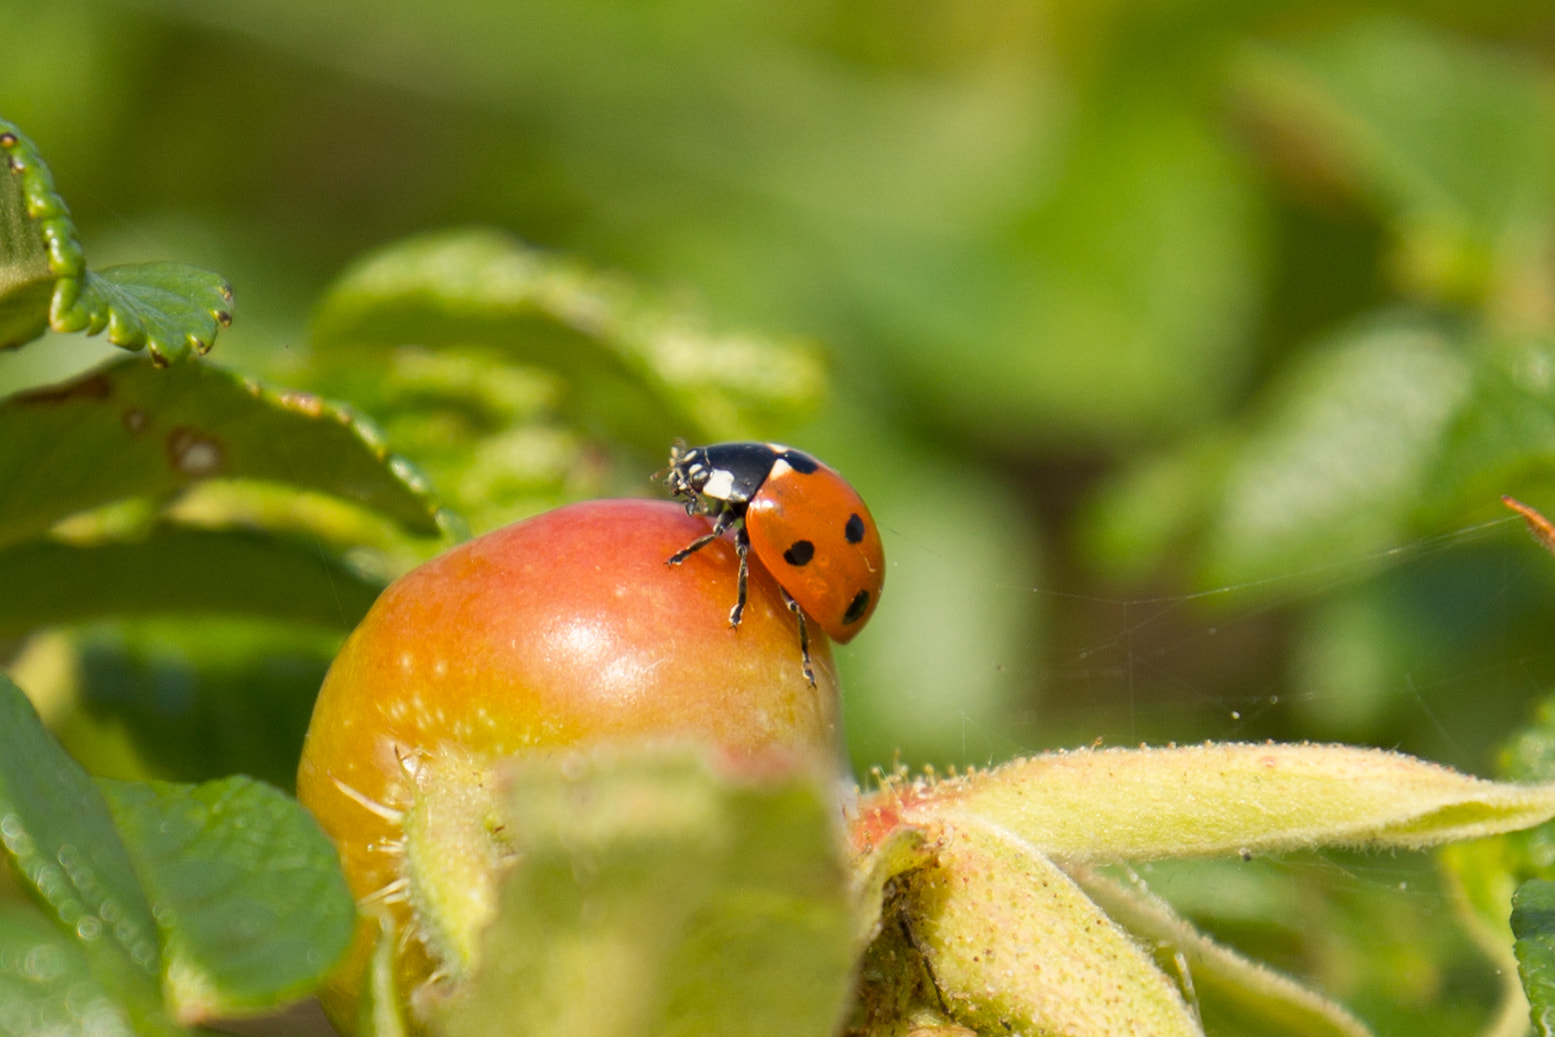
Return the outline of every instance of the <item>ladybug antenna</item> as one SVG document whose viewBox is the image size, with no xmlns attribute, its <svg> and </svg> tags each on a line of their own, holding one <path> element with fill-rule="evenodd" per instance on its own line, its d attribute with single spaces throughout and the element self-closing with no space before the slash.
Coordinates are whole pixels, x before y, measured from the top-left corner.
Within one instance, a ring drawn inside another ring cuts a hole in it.
<svg viewBox="0 0 1555 1037">
<path fill-rule="evenodd" d="M 657 482 L 661 481 L 680 464 L 687 452 L 687 447 L 684 439 L 677 437 L 673 442 L 670 453 L 668 466 L 653 473 L 651 481 Z"/>
</svg>

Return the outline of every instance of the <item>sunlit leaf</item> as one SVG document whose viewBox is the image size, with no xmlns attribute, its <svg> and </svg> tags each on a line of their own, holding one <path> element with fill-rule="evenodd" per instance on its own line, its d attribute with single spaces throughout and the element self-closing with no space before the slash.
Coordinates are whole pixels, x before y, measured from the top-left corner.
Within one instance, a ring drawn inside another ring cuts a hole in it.
<svg viewBox="0 0 1555 1037">
<path fill-rule="evenodd" d="M 1265 416 L 1242 447 L 1226 478 L 1220 514 L 1209 544 L 1212 579 L 1219 583 L 1295 576 L 1391 547 L 1407 533 L 1406 519 L 1417 505 L 1445 432 L 1469 390 L 1470 370 L 1442 334 L 1426 326 L 1393 322 L 1357 328 L 1301 359 L 1274 388 Z"/>
<path fill-rule="evenodd" d="M 1135 437 L 1196 425 L 1225 401 L 1240 377 L 1254 301 L 1250 274 L 1262 263 L 1254 202 L 1238 157 L 1219 130 L 1188 102 L 1192 89 L 1140 74 L 1083 99 L 1051 167 L 1026 172 L 1043 186 L 985 232 L 987 240 L 922 243 L 876 240 L 871 254 L 854 253 L 855 292 L 878 309 L 890 358 L 915 388 L 919 403 L 966 433 L 1000 444 L 1049 436 Z"/>
<path fill-rule="evenodd" d="M 98 272 L 88 271 L 74 300 L 63 302 L 70 295 L 56 288 L 52 326 L 57 331 L 84 331 L 91 335 L 105 329 L 110 343 L 132 349 L 145 348 L 157 366 L 186 358 L 191 351 L 202 354 L 209 351 L 220 328 L 231 323 L 234 302 L 231 288 L 219 275 L 182 264 L 154 263 L 111 267 Z"/>
<path fill-rule="evenodd" d="M 919 789 L 889 787 L 876 795 L 887 805 L 900 797 L 900 814 L 907 823 L 926 823 L 935 817 L 974 815 L 1009 829 L 1058 860 L 1121 860 L 1281 851 L 1323 845 L 1417 848 L 1527 828 L 1555 816 L 1555 784 L 1520 786 L 1475 778 L 1401 754 L 1337 745 L 1208 743 L 1184 748 L 1081 750 L 1041 755 Z"/>
<path fill-rule="evenodd" d="M 151 909 L 101 795 L 88 776 L 45 731 L 29 700 L 4 676 L 0 674 L 0 836 L 18 874 L 62 932 L 72 936 L 95 980 L 141 1033 L 155 1035 L 179 1032 L 164 1014 L 157 978 L 162 970 L 157 931 Z"/>
<path fill-rule="evenodd" d="M 489 230 L 460 230 L 408 240 L 360 261 L 330 291 L 315 314 L 314 334 L 326 364 L 332 351 L 347 346 L 390 347 L 411 344 L 429 347 L 481 345 L 503 349 L 511 361 L 555 370 L 567 378 L 566 410 L 586 429 L 598 428 L 657 452 L 675 436 L 747 438 L 765 424 L 807 411 L 818 401 L 823 377 L 815 352 L 803 346 L 751 336 L 710 334 L 690 315 L 653 304 L 623 282 Z"/>
<path fill-rule="evenodd" d="M 36 535 L 67 515 L 131 496 L 168 495 L 205 478 L 239 477 L 274 481 L 333 494 L 379 512 L 419 535 L 438 532 L 437 511 L 426 482 L 407 462 L 387 452 L 375 428 L 354 412 L 307 394 L 276 393 L 232 372 L 203 363 L 182 364 L 166 370 L 126 358 L 69 383 L 12 397 L 0 403 L 0 440 L 7 448 L 0 456 L 0 545 Z"/>
<path fill-rule="evenodd" d="M 112 815 L 152 903 L 164 940 L 164 989 L 175 1012 L 186 1024 L 273 1008 L 309 993 L 346 950 L 353 932 L 355 910 L 334 849 L 311 816 L 295 800 L 251 778 L 237 776 L 196 786 L 138 782 L 101 781 Z"/>
<path fill-rule="evenodd" d="M 1208 440 L 1192 442 L 1160 454 L 1140 458 L 1103 484 L 1080 528 L 1094 562 L 1121 575 L 1137 575 L 1161 564 L 1181 550 L 1193 531 L 1205 524 L 1237 444 L 1224 435 Z"/>
<path fill-rule="evenodd" d="M 598 494 L 607 473 L 599 439 L 570 422 L 563 406 L 568 382 L 554 371 L 514 361 L 509 350 L 497 345 L 444 345 L 434 349 L 413 345 L 384 350 L 329 350 L 308 374 L 331 395 L 360 402 L 372 412 L 397 450 L 414 457 L 449 501 L 483 531 L 582 496 Z M 659 441 L 646 456 L 661 465 L 666 446 Z"/>
</svg>

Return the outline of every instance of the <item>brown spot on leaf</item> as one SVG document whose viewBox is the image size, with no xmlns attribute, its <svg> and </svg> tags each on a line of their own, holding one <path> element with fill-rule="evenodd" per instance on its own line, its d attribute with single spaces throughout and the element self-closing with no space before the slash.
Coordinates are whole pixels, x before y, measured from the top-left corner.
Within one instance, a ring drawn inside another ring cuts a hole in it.
<svg viewBox="0 0 1555 1037">
<path fill-rule="evenodd" d="M 0 146 L 7 147 L 11 147 L 17 145 L 18 139 L 14 133 L 7 132 L 0 135 Z"/>
<path fill-rule="evenodd" d="M 168 456 L 175 470 L 184 475 L 193 478 L 210 477 L 220 471 L 224 463 L 223 452 L 218 441 L 202 432 L 186 427 L 178 427 L 169 433 L 166 443 Z"/>
<path fill-rule="evenodd" d="M 150 422 L 150 418 L 144 409 L 132 407 L 124 411 L 121 417 L 122 422 L 127 431 L 133 436 L 137 436 L 145 430 Z"/>
<path fill-rule="evenodd" d="M 324 400 L 315 394 L 301 391 L 286 391 L 279 394 L 279 400 L 285 406 L 291 409 L 299 411 L 312 417 L 318 417 L 324 410 Z"/>
<path fill-rule="evenodd" d="M 56 386 L 46 387 L 18 394 L 14 399 L 18 403 L 25 405 L 55 405 L 79 400 L 96 401 L 104 400 L 112 396 L 112 384 L 104 374 L 96 374 L 75 381 Z"/>
</svg>

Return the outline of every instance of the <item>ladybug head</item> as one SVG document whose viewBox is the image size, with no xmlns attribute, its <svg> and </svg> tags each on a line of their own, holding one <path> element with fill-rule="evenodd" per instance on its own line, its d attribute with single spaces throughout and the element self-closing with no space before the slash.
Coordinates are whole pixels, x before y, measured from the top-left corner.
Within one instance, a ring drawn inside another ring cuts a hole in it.
<svg viewBox="0 0 1555 1037">
<path fill-rule="evenodd" d="M 667 490 L 675 497 L 695 497 L 706 483 L 712 471 L 706 463 L 704 452 L 701 448 L 687 448 L 683 442 L 677 440 L 671 448 L 668 467 L 654 477 L 662 477 Z"/>
</svg>

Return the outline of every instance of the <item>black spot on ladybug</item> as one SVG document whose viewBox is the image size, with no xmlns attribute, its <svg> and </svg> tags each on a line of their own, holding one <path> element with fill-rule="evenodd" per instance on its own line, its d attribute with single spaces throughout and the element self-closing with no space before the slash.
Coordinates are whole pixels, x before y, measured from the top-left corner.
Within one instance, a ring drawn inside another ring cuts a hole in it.
<svg viewBox="0 0 1555 1037">
<path fill-rule="evenodd" d="M 811 474 L 817 471 L 819 467 L 819 463 L 809 456 L 797 451 L 790 450 L 781 455 L 782 459 L 788 464 L 791 469 L 800 474 Z"/>
<path fill-rule="evenodd" d="M 863 520 L 857 513 L 852 513 L 844 526 L 844 535 L 847 542 L 854 544 L 861 542 L 865 533 L 865 526 Z"/>
<path fill-rule="evenodd" d="M 860 590 L 850 603 L 843 617 L 844 625 L 851 624 L 859 620 L 867 609 L 870 601 L 870 593 L 866 590 Z"/>
<path fill-rule="evenodd" d="M 811 561 L 814 555 L 815 549 L 811 541 L 801 539 L 793 543 L 784 553 L 784 560 L 789 564 L 797 567 L 805 565 Z"/>
</svg>

